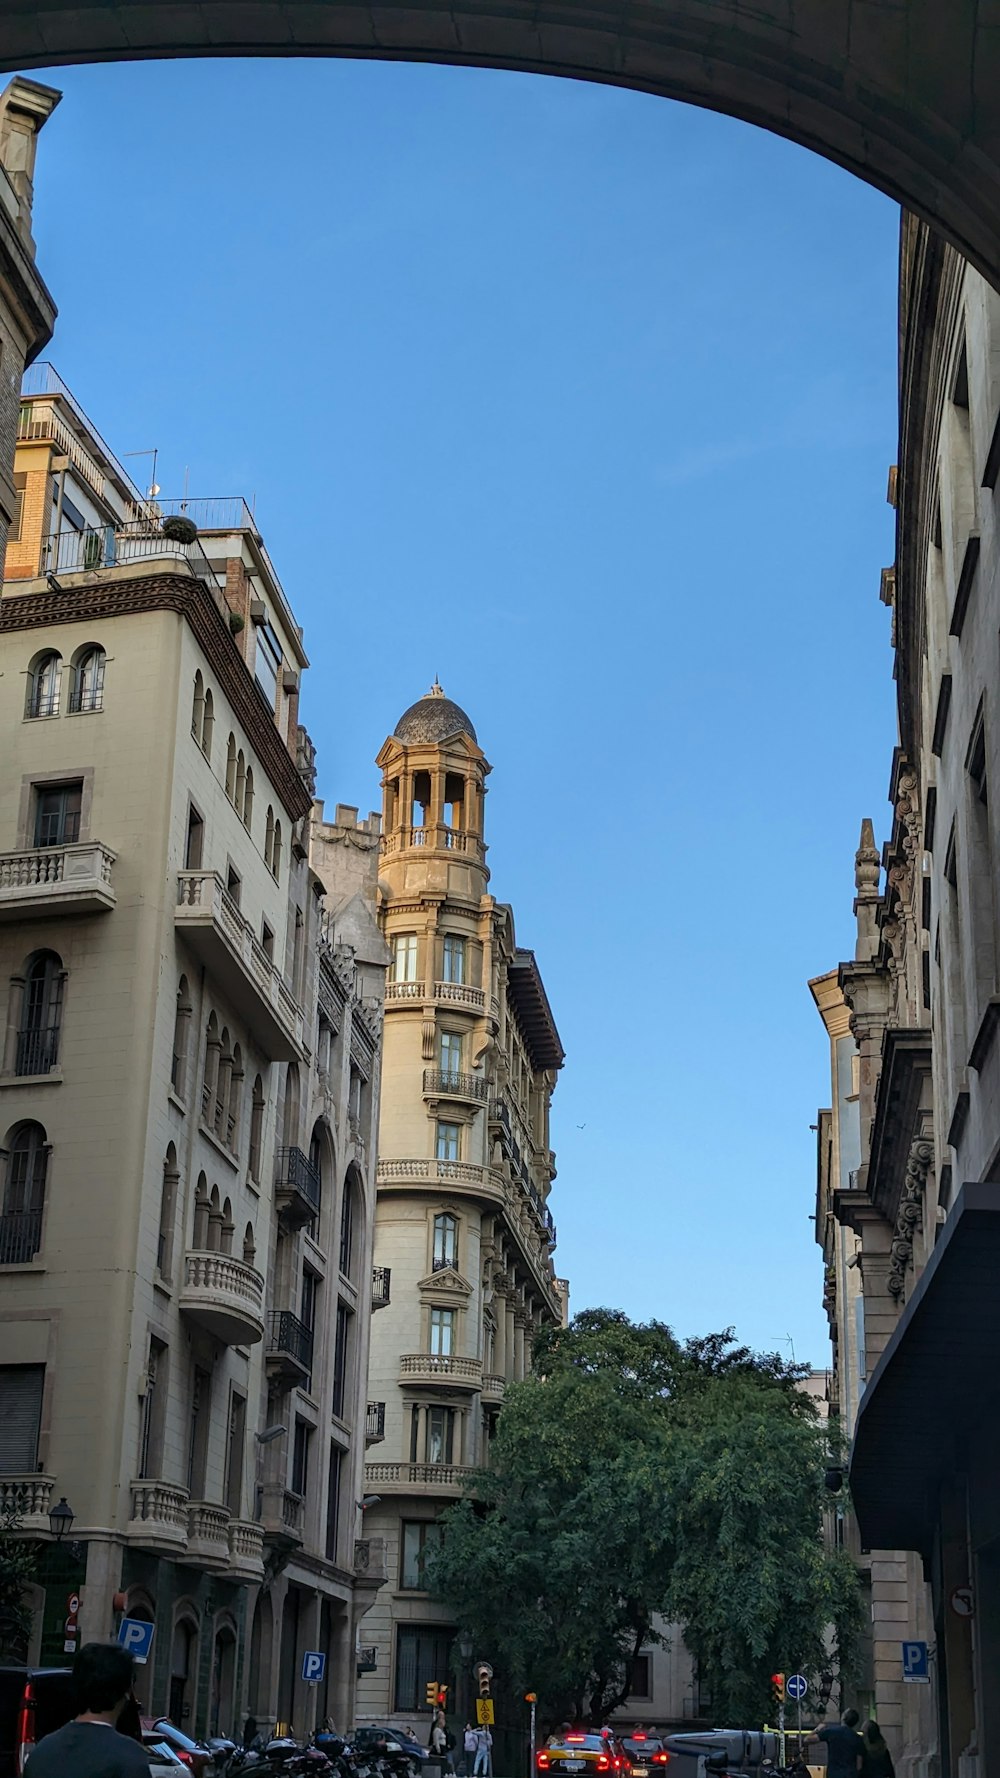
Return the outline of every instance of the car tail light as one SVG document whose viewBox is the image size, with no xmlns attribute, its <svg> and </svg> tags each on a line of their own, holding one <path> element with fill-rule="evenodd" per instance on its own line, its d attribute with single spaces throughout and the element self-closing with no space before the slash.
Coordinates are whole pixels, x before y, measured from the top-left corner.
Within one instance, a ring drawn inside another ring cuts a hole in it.
<svg viewBox="0 0 1000 1778">
<path fill-rule="evenodd" d="M 607 1755 L 602 1753 L 598 1758 L 597 1763 L 597 1771 L 607 1772 L 610 1768 L 611 1762 Z"/>
<path fill-rule="evenodd" d="M 671 1755 L 668 1751 L 660 1751 L 654 1755 L 654 1762 L 663 1765 L 669 1763 Z"/>
<path fill-rule="evenodd" d="M 550 1769 L 551 1762 L 548 1752 L 541 1751 L 536 1754 L 536 1766 L 539 1771 L 546 1771 Z"/>
<path fill-rule="evenodd" d="M 646 1735 L 642 1732 L 637 1732 L 630 1738 L 637 1743 L 646 1741 Z"/>
<path fill-rule="evenodd" d="M 35 1750 L 35 1710 L 36 1700 L 30 1683 L 26 1683 L 21 1698 L 18 1714 L 16 1736 L 17 1774 L 22 1774 L 29 1757 Z"/>
<path fill-rule="evenodd" d="M 565 1744 L 578 1745 L 583 1745 L 586 1738 L 584 1734 L 580 1733 L 570 1733 L 565 1736 Z"/>
</svg>

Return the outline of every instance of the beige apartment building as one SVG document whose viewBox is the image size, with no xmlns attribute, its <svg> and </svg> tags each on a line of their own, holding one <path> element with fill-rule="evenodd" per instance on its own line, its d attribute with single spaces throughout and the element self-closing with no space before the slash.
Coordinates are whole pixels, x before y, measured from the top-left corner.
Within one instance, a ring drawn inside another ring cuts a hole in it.
<svg viewBox="0 0 1000 1778">
<path fill-rule="evenodd" d="M 112 1634 L 122 1612 L 155 1623 L 143 1701 L 196 1732 L 234 1727 L 248 1705 L 261 1723 L 352 1714 L 358 1620 L 379 1585 L 378 1550 L 360 1536 L 384 949 L 363 883 L 375 871 L 335 823 L 328 838 L 331 894 L 310 851 L 315 785 L 314 752 L 298 720 L 303 640 L 254 520 L 242 500 L 155 504 L 140 495 L 51 366 L 35 365 L 27 378 L 18 420 L 14 515 L 0 610 L 0 720 L 6 740 L 0 797 L 0 1496 L 44 1542 L 32 1656 L 61 1662 L 77 1639 Z M 322 1685 L 303 1685 L 302 1654 L 317 1648 L 329 1657 Z M 69 1534 L 53 1543 L 47 1515 L 61 1497 L 75 1515 Z M 77 1629 L 65 1632 L 69 1595 L 81 1598 Z"/>
<path fill-rule="evenodd" d="M 837 1053 L 829 1154 L 820 1153 L 819 1195 L 828 1292 L 837 1324 L 842 1413 L 854 1415 L 850 1478 L 861 1560 L 872 1574 L 872 1691 L 899 1773 L 924 1778 L 987 1778 L 1000 1767 L 1000 1715 L 996 1678 L 1000 1647 L 1000 1552 L 996 1278 L 1000 1255 L 1000 1080 L 997 870 L 1000 733 L 997 710 L 1000 554 L 996 492 L 1000 466 L 1000 296 L 912 216 L 901 230 L 900 460 L 889 481 L 897 522 L 896 560 L 882 576 L 882 597 L 891 611 L 900 727 L 890 773 L 891 818 L 881 854 L 866 821 L 855 861 L 855 956 L 812 985 Z M 926 1680 L 915 1674 L 908 1644 L 926 1659 Z M 852 1392 L 855 1364 L 861 1388 L 855 1411 Z M 847 1350 L 854 1300 L 854 1351 Z"/>
<path fill-rule="evenodd" d="M 368 1407 L 374 1445 L 367 1468 L 365 1528 L 384 1541 L 387 1581 L 361 1628 L 367 1670 L 359 1682 L 358 1716 L 409 1724 L 423 1708 L 427 1681 L 456 1684 L 456 1627 L 427 1591 L 424 1569 L 442 1509 L 461 1496 L 474 1468 L 485 1463 L 506 1386 L 527 1374 L 535 1331 L 566 1317 L 568 1287 L 553 1275 L 555 1230 L 548 1200 L 555 1167 L 549 1136 L 549 1106 L 564 1054 L 534 954 L 517 944 L 512 910 L 489 894 L 484 821 L 488 766 L 469 717 L 436 686 L 403 714 L 378 756 L 383 790 L 380 919 L 392 958 L 387 989 L 374 1261 L 389 1301 L 373 1321 Z"/>
</svg>

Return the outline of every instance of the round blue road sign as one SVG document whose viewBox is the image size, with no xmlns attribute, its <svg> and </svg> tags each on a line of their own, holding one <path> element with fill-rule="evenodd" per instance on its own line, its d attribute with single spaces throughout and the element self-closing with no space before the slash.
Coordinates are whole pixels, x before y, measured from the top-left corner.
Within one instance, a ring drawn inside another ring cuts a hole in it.
<svg viewBox="0 0 1000 1778">
<path fill-rule="evenodd" d="M 791 1674 L 786 1681 L 786 1691 L 789 1698 L 795 1701 L 800 1701 L 805 1698 L 808 1690 L 808 1683 L 806 1677 L 800 1674 Z"/>
</svg>

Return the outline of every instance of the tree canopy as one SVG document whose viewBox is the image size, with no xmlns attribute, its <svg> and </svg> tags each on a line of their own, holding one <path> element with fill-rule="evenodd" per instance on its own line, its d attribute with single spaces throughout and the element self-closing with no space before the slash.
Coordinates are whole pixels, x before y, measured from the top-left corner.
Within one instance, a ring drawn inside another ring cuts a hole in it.
<svg viewBox="0 0 1000 1778">
<path fill-rule="evenodd" d="M 507 1392 L 489 1467 L 476 1477 L 474 1496 L 449 1510 L 430 1580 L 514 1692 L 535 1689 L 546 1719 L 605 1717 L 628 1697 L 630 1661 L 656 1638 L 655 1618 L 680 1625 L 719 1720 L 750 1726 L 766 1717 L 770 1674 L 776 1665 L 820 1674 L 834 1657 L 848 1663 L 861 1616 L 856 1575 L 849 1559 L 824 1547 L 821 1526 L 828 1444 L 811 1400 L 799 1386 L 804 1369 L 735 1345 L 731 1331 L 680 1344 L 664 1323 L 634 1324 L 621 1312 L 592 1309 L 536 1341 L 533 1375 Z"/>
</svg>

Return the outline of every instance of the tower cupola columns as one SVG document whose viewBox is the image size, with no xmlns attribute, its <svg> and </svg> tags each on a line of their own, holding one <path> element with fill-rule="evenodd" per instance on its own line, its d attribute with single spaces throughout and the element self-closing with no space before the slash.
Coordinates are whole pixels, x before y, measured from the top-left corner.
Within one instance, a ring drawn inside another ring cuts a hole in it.
<svg viewBox="0 0 1000 1778">
<path fill-rule="evenodd" d="M 477 902 L 490 877 L 485 865 L 484 816 L 485 780 L 491 769 L 479 745 L 472 721 L 435 680 L 429 692 L 404 712 L 376 758 L 383 774 L 383 869 L 393 896 L 414 885 L 410 867 L 418 862 L 420 885 Z"/>
</svg>

